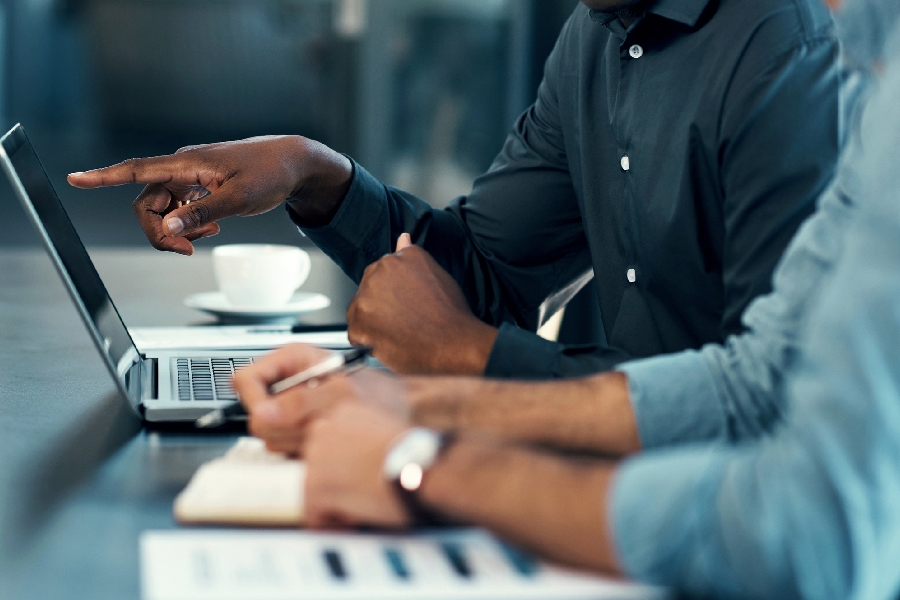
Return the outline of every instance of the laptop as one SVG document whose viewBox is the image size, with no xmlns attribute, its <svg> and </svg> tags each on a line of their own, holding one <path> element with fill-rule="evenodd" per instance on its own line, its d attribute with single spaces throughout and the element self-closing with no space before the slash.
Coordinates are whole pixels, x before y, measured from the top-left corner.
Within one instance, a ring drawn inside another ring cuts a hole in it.
<svg viewBox="0 0 900 600">
<path fill-rule="evenodd" d="M 57 195 L 21 125 L 16 125 L 0 139 L 0 162 L 10 181 L 13 189 L 34 224 L 88 331 L 123 396 L 137 414 L 147 421 L 158 422 L 193 421 L 214 409 L 225 407 L 238 399 L 230 383 L 233 372 L 271 349 L 242 350 L 165 347 L 142 352 L 138 349 Z"/>
</svg>

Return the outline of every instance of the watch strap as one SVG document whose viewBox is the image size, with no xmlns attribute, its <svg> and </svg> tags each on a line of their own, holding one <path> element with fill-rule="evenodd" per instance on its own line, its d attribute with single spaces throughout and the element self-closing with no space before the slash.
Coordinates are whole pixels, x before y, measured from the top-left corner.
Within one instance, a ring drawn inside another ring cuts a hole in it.
<svg viewBox="0 0 900 600">
<path fill-rule="evenodd" d="M 437 526 L 453 524 L 453 521 L 424 505 L 420 500 L 418 495 L 421 485 L 415 490 L 410 490 L 403 487 L 398 479 L 391 480 L 391 482 L 399 498 L 411 517 L 413 526 Z M 423 483 L 428 471 L 456 439 L 455 433 L 451 432 L 441 433 L 440 445 L 433 461 L 429 467 L 423 470 Z"/>
</svg>

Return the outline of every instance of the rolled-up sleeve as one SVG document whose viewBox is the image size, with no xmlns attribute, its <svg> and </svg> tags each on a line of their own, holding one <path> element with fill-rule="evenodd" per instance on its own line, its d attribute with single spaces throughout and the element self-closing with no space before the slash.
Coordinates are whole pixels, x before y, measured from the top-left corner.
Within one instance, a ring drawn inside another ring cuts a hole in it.
<svg viewBox="0 0 900 600">
<path fill-rule="evenodd" d="M 718 439 L 734 442 L 763 435 L 782 419 L 785 410 L 782 386 L 785 371 L 796 356 L 800 333 L 811 306 L 829 279 L 842 252 L 845 232 L 854 210 L 852 196 L 858 186 L 858 179 L 851 160 L 841 166 L 838 178 L 820 200 L 817 212 L 803 224 L 775 271 L 772 292 L 754 301 L 743 316 L 746 332 L 728 338 L 723 345 L 706 345 L 701 351 L 690 351 L 622 364 L 617 368 L 627 375 L 642 447 L 651 448 L 681 443 Z"/>
<path fill-rule="evenodd" d="M 697 594 L 719 597 L 812 598 L 895 598 L 900 585 L 898 533 L 900 524 L 900 370 L 900 254 L 877 261 L 892 268 L 879 274 L 852 260 L 846 269 L 862 271 L 856 274 L 837 273 L 807 342 L 813 350 L 787 386 L 794 408 L 791 421 L 767 439 L 738 446 L 686 447 L 679 450 L 651 452 L 623 463 L 614 480 L 610 514 L 618 558 L 631 577 Z M 856 247 L 868 247 L 864 258 L 871 264 L 873 251 L 886 249 L 861 239 Z"/>
</svg>

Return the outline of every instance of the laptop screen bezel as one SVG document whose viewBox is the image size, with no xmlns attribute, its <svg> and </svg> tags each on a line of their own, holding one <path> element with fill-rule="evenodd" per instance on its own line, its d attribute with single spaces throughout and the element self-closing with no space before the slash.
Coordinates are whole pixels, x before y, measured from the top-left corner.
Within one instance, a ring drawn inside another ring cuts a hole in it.
<svg viewBox="0 0 900 600">
<path fill-rule="evenodd" d="M 38 156 L 21 125 L 17 124 L 0 139 L 0 164 L 7 175 L 15 194 L 19 199 L 29 218 L 38 230 L 42 241 L 89 334 L 121 393 L 136 414 L 142 417 L 140 391 L 139 383 L 128 379 L 140 377 L 141 355 L 98 273 L 69 217 Z M 123 358 L 116 360 L 110 354 L 101 332 L 94 320 L 60 255 L 53 238 L 38 213 L 12 161 L 12 157 L 24 148 L 32 152 L 50 189 L 62 212 L 75 234 L 75 240 L 80 244 L 102 289 L 95 290 L 104 295 L 116 318 L 124 331 L 133 351 L 133 362 L 129 365 L 119 365 Z"/>
</svg>

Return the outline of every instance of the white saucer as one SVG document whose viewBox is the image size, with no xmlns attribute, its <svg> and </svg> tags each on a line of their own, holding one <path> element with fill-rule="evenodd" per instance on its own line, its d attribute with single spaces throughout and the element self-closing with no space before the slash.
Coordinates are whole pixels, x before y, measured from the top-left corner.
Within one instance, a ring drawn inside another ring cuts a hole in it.
<svg viewBox="0 0 900 600">
<path fill-rule="evenodd" d="M 330 298 L 320 293 L 297 292 L 287 304 L 274 308 L 266 308 L 244 307 L 232 305 L 221 291 L 213 291 L 193 294 L 185 298 L 184 305 L 213 315 L 224 321 L 282 321 L 292 319 L 298 315 L 323 309 L 331 304 Z"/>
</svg>

